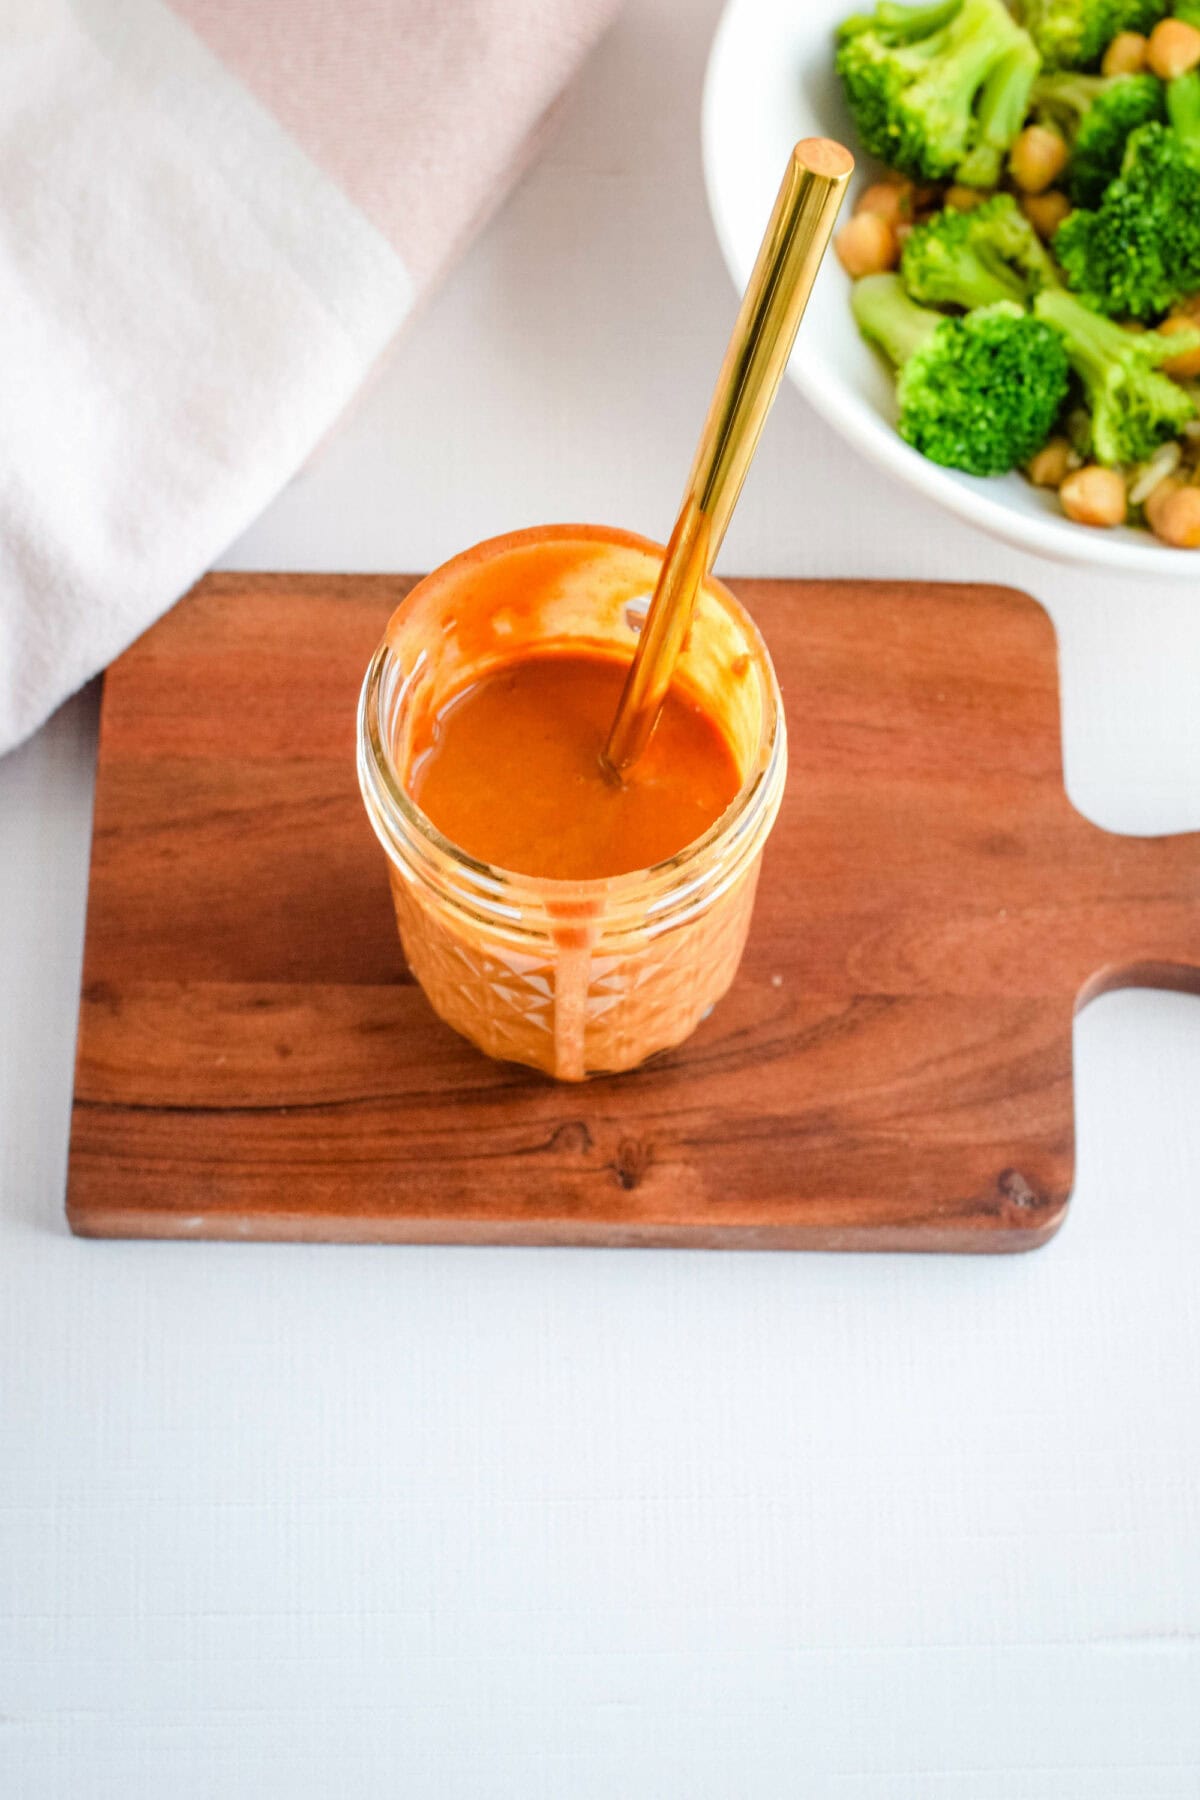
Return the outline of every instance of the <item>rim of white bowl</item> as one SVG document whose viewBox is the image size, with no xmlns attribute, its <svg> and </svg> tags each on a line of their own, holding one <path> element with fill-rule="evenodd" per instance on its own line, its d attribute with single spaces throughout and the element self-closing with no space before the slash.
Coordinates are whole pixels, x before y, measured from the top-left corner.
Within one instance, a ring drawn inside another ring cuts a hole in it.
<svg viewBox="0 0 1200 1800">
<path fill-rule="evenodd" d="M 1193 551 L 1090 534 L 1089 529 L 1066 520 L 1030 518 L 984 493 L 973 490 L 911 448 L 853 389 L 821 367 L 804 347 L 803 327 L 787 369 L 789 377 L 826 420 L 870 460 L 964 520 L 1009 543 L 1057 561 L 1083 564 L 1100 569 L 1172 578 L 1200 578 L 1200 555 Z M 744 263 L 735 241 L 728 214 L 721 198 L 723 161 L 718 148 L 724 104 L 722 89 L 725 38 L 733 36 L 740 13 L 750 10 L 746 0 L 727 0 L 711 44 L 704 80 L 701 113 L 701 152 L 708 208 L 723 259 L 739 292 L 748 280 L 754 256 Z"/>
</svg>

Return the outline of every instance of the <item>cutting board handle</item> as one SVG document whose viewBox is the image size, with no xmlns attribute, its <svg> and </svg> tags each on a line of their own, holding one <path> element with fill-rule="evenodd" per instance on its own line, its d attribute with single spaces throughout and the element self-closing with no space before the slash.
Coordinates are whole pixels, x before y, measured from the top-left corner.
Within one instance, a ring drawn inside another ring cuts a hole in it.
<svg viewBox="0 0 1200 1800">
<path fill-rule="evenodd" d="M 1089 824 L 1090 890 L 1095 897 L 1087 936 L 1092 968 L 1080 987 L 1077 1005 L 1081 1007 L 1101 994 L 1128 987 L 1147 987 L 1200 993 L 1200 832 L 1144 837 L 1110 833 Z"/>
</svg>

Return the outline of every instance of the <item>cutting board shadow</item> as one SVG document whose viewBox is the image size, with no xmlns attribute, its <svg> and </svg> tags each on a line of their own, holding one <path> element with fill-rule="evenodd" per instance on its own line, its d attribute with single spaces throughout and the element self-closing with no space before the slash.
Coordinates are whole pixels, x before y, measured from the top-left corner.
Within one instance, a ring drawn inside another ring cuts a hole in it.
<svg viewBox="0 0 1200 1800">
<path fill-rule="evenodd" d="M 1048 616 L 1029 596 L 993 587 L 734 581 L 770 644 L 788 706 L 791 765 L 787 796 L 768 851 L 747 955 L 732 992 L 685 1046 L 635 1074 L 567 1087 L 483 1058 L 436 1020 L 406 971 L 392 921 L 384 864 L 361 807 L 354 775 L 354 705 L 364 667 L 410 577 L 211 575 L 109 670 L 104 690 L 67 1200 L 73 1230 L 101 1236 L 999 1251 L 1037 1246 L 1062 1222 L 1073 1184 L 1072 1018 L 1095 993 L 1135 983 L 1200 990 L 1200 834 L 1147 839 L 1103 833 L 1072 809 L 1062 787 L 1056 642 Z"/>
</svg>

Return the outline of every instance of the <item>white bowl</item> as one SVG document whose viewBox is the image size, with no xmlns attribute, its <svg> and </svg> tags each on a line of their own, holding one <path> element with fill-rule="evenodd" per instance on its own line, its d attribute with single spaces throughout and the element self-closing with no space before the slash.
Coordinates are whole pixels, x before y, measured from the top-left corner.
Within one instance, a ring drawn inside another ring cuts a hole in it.
<svg viewBox="0 0 1200 1800">
<path fill-rule="evenodd" d="M 832 65 L 834 26 L 852 11 L 868 9 L 869 0 L 728 0 L 712 46 L 705 85 L 702 127 L 704 164 L 710 207 L 721 248 L 738 289 L 744 289 L 791 147 L 804 136 L 823 135 L 844 141 L 859 162 L 845 210 L 852 208 L 854 187 L 876 178 L 879 167 L 860 149 Z M 894 387 L 882 361 L 859 337 L 849 306 L 849 280 L 831 253 L 816 285 L 788 369 L 792 380 L 829 422 L 869 458 L 964 519 L 1025 550 L 1102 569 L 1198 579 L 1200 553 L 1171 549 L 1131 526 L 1105 531 L 1072 524 L 1061 515 L 1054 494 L 1034 488 L 1017 474 L 983 479 L 940 468 L 910 448 L 895 433 Z"/>
</svg>

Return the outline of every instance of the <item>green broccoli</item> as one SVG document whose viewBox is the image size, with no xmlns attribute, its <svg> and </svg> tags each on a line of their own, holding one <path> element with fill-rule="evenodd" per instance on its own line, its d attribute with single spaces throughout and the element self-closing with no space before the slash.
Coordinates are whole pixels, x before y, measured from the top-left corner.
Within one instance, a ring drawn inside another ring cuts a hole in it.
<svg viewBox="0 0 1200 1800">
<path fill-rule="evenodd" d="M 1112 38 L 1120 31 L 1148 32 L 1168 11 L 1167 0 L 1024 0 L 1022 11 L 1024 21 L 1047 68 L 1083 68 L 1096 65 Z"/>
<path fill-rule="evenodd" d="M 1167 337 L 1154 332 L 1130 332 L 1089 308 L 1062 288 L 1044 290 L 1034 302 L 1034 316 L 1061 334 L 1067 357 L 1080 380 L 1091 419 L 1090 454 L 1103 465 L 1135 463 L 1148 458 L 1161 442 L 1175 435 L 1195 416 L 1195 403 L 1182 387 L 1160 372 L 1160 363 L 1200 344 L 1200 331 Z"/>
<path fill-rule="evenodd" d="M 1058 333 L 1009 301 L 952 318 L 915 304 L 896 274 L 863 277 L 853 288 L 852 307 L 862 335 L 883 350 L 897 368 L 898 429 L 903 439 L 932 461 L 976 475 L 1001 474 L 1025 462 L 1047 439 L 1068 389 L 1068 360 Z"/>
<path fill-rule="evenodd" d="M 1032 103 L 1040 120 L 1057 128 L 1071 149 L 1064 185 L 1075 207 L 1095 207 L 1120 169 L 1127 139 L 1136 127 L 1166 118 L 1165 88 L 1158 78 L 1149 74 L 1128 74 L 1105 77 L 1067 71 L 1040 77 L 1033 88 Z"/>
<path fill-rule="evenodd" d="M 1058 280 L 1051 258 L 1011 195 L 1001 192 L 966 212 L 949 207 L 915 228 L 905 242 L 900 269 L 908 292 L 916 300 L 939 306 L 952 305 L 968 310 L 1005 300 L 1025 303 L 1037 290 Z"/>
<path fill-rule="evenodd" d="M 950 0 L 913 8 L 885 0 L 872 15 L 858 15 L 844 22 L 837 34 L 836 65 L 864 147 L 897 169 L 924 180 L 957 179 L 979 187 L 997 183 L 1004 154 L 1022 126 L 1039 61 L 1031 40 L 1015 23 L 1002 0 Z"/>
<path fill-rule="evenodd" d="M 1154 320 L 1181 298 L 1200 287 L 1200 74 L 1193 72 L 1167 84 L 1169 127 L 1153 122 L 1137 128 L 1129 137 L 1119 177 L 1108 186 L 1097 210 L 1078 209 L 1067 217 L 1054 236 L 1053 247 L 1071 288 L 1096 309 L 1112 316 Z"/>
<path fill-rule="evenodd" d="M 880 0 L 873 13 L 852 15 L 837 27 L 837 41 L 861 32 L 877 32 L 885 34 L 895 43 L 909 42 L 939 30 L 953 19 L 961 4 L 961 0 L 928 0 L 928 4 L 906 5 L 903 0 Z"/>
</svg>

